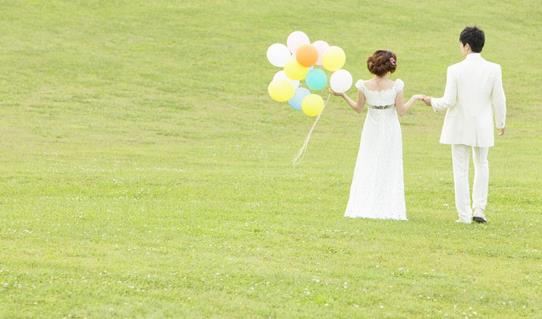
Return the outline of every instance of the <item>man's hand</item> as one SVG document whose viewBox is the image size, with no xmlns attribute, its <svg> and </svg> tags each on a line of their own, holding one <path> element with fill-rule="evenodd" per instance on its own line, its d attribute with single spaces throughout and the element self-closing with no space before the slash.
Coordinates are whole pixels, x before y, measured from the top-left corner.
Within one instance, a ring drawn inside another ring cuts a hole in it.
<svg viewBox="0 0 542 319">
<path fill-rule="evenodd" d="M 424 96 L 422 99 L 424 103 L 428 106 L 431 106 L 431 97 L 427 96 Z"/>
<path fill-rule="evenodd" d="M 498 131 L 498 134 L 499 136 L 503 136 L 505 133 L 505 128 L 500 128 L 496 130 Z"/>
</svg>

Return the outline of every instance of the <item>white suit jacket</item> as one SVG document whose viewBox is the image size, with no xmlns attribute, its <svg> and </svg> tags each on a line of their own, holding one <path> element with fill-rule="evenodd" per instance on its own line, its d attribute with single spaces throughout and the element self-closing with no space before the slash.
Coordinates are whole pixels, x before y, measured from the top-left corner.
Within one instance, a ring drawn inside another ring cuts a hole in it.
<svg viewBox="0 0 542 319">
<path fill-rule="evenodd" d="M 446 87 L 443 97 L 430 99 L 434 111 L 447 110 L 441 135 L 440 144 L 461 144 L 480 147 L 494 147 L 494 119 L 496 128 L 504 128 L 506 119 L 506 100 L 502 84 L 502 74 L 500 65 L 487 61 L 478 53 L 471 53 L 461 62 L 448 67 Z"/>
</svg>

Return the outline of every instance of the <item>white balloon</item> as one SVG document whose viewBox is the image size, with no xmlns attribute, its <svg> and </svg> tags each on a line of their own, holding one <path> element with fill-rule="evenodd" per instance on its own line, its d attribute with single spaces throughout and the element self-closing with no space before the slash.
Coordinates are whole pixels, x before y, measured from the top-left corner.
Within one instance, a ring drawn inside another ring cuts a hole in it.
<svg viewBox="0 0 542 319">
<path fill-rule="evenodd" d="M 306 44 L 310 44 L 310 40 L 309 38 L 304 32 L 300 31 L 294 31 L 288 36 L 287 41 L 287 46 L 289 50 L 293 53 L 295 53 L 300 46 Z"/>
<path fill-rule="evenodd" d="M 331 75 L 330 80 L 330 88 L 335 92 L 340 93 L 344 93 L 349 90 L 352 86 L 352 82 L 353 82 L 352 76 L 347 70 L 341 69 L 336 71 Z"/>
<path fill-rule="evenodd" d="M 322 65 L 322 58 L 325 52 L 330 46 L 326 41 L 321 40 L 317 40 L 312 44 L 316 49 L 318 53 L 318 59 L 316 63 L 318 65 Z"/>
<path fill-rule="evenodd" d="M 294 90 L 298 88 L 300 84 L 300 81 L 298 80 L 293 80 L 288 78 L 284 71 L 281 70 L 281 71 L 276 72 L 274 76 L 273 75 L 273 80 L 282 79 L 288 80 L 292 85 L 294 89 Z"/>
<path fill-rule="evenodd" d="M 271 64 L 277 67 L 284 67 L 288 61 L 290 59 L 291 55 L 287 46 L 283 44 L 279 43 L 274 43 L 268 48 L 267 53 L 267 58 Z"/>
</svg>

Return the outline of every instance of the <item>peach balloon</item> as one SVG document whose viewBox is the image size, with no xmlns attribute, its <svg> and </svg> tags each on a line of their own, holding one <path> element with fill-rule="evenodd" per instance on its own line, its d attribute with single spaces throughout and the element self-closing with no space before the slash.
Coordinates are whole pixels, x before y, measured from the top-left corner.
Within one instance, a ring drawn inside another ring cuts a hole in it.
<svg viewBox="0 0 542 319">
<path fill-rule="evenodd" d="M 304 44 L 297 49 L 296 54 L 296 58 L 298 62 L 302 65 L 306 67 L 309 67 L 313 65 L 317 62 L 318 58 L 318 52 L 314 46 L 309 44 Z"/>
</svg>

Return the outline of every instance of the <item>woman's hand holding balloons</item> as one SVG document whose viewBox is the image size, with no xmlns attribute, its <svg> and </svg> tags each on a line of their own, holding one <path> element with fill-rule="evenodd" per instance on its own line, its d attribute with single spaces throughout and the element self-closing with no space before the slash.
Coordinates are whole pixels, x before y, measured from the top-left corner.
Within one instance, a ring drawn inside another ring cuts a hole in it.
<svg viewBox="0 0 542 319">
<path fill-rule="evenodd" d="M 342 92 L 336 92 L 332 90 L 334 89 L 330 88 L 328 89 L 329 93 L 335 96 L 343 96 L 346 94 Z"/>
</svg>

